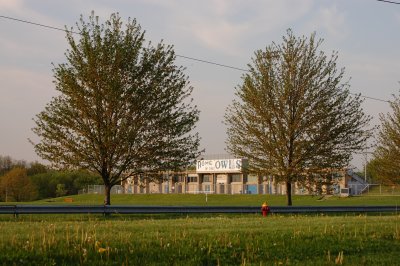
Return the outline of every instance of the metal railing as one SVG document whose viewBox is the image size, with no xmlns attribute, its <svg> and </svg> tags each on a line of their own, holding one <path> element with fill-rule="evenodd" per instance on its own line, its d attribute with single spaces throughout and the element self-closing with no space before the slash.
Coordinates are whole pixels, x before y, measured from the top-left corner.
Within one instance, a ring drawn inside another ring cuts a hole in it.
<svg viewBox="0 0 400 266">
<path fill-rule="evenodd" d="M 181 214 L 200 213 L 261 213 L 261 207 L 249 206 L 120 206 L 116 205 L 104 206 L 44 206 L 40 205 L 36 206 L 32 205 L 0 205 L 0 214 L 12 214 L 16 216 L 20 214 L 160 214 L 162 213 L 166 214 L 171 213 Z M 283 214 L 318 213 L 345 213 L 390 212 L 398 214 L 398 206 L 270 206 L 270 213 Z"/>
</svg>

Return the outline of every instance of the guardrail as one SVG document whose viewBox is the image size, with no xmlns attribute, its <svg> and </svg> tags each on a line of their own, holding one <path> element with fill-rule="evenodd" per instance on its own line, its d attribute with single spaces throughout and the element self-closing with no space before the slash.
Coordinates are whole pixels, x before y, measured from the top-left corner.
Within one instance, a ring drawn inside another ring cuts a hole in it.
<svg viewBox="0 0 400 266">
<path fill-rule="evenodd" d="M 29 205 L 0 205 L 0 214 L 12 214 L 16 216 L 20 214 L 150 214 L 173 213 L 180 214 L 207 213 L 261 213 L 261 207 L 247 206 L 120 206 L 116 205 L 106 206 L 53 206 Z M 272 213 L 290 214 L 311 213 L 348 213 L 389 212 L 398 213 L 398 206 L 272 206 L 269 211 Z"/>
</svg>

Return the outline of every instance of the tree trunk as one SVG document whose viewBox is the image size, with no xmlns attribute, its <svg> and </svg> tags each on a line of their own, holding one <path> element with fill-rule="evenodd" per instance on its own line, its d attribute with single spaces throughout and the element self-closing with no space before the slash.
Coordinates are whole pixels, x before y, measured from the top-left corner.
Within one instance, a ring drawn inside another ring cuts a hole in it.
<svg viewBox="0 0 400 266">
<path fill-rule="evenodd" d="M 110 205 L 110 194 L 112 186 L 109 184 L 105 184 L 105 192 L 104 205 Z"/>
<path fill-rule="evenodd" d="M 286 192 L 287 198 L 287 206 L 292 206 L 292 191 L 291 186 L 292 186 L 291 182 L 286 182 L 286 188 L 287 192 L 286 190 L 287 194 Z"/>
</svg>

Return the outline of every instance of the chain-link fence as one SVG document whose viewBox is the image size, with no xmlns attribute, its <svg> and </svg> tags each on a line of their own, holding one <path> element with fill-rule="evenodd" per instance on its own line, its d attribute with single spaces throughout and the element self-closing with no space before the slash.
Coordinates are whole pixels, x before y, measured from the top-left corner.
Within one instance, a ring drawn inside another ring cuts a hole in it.
<svg viewBox="0 0 400 266">
<path fill-rule="evenodd" d="M 183 193 L 190 194 L 284 194 L 285 189 L 280 186 L 273 186 L 266 184 L 205 184 L 189 183 L 185 185 L 183 184 L 176 184 L 169 190 L 163 190 L 162 193 L 175 193 L 179 194 Z"/>
<path fill-rule="evenodd" d="M 186 184 L 182 183 L 177 183 L 173 185 L 165 184 L 153 184 L 146 186 L 129 186 L 125 187 L 118 185 L 113 186 L 111 190 L 111 194 L 151 194 L 155 193 L 166 194 L 274 194 L 276 195 L 285 193 L 285 188 L 281 186 L 274 186 L 267 184 L 206 184 L 190 183 Z M 104 185 L 89 185 L 86 187 L 78 191 L 78 194 L 104 194 Z M 296 194 L 307 194 L 301 191 L 297 191 Z"/>
<path fill-rule="evenodd" d="M 86 187 L 78 191 L 78 194 L 104 194 L 105 190 L 105 189 L 104 185 L 89 185 Z M 125 191 L 125 189 L 120 185 L 117 185 L 113 186 L 110 193 L 113 194 L 126 194 Z"/>
<path fill-rule="evenodd" d="M 400 196 L 400 187 L 399 185 L 395 186 L 396 185 L 391 186 L 379 184 L 369 184 L 367 188 L 363 191 L 363 194 L 368 195 L 383 195 L 381 196 L 388 195 L 395 195 Z"/>
<path fill-rule="evenodd" d="M 139 186 L 135 187 L 131 186 L 125 187 L 118 185 L 113 186 L 111 190 L 111 194 L 151 194 L 155 193 L 166 194 L 245 194 L 266 194 L 281 195 L 285 194 L 285 188 L 281 186 L 277 186 L 266 184 L 196 184 L 198 183 L 190 184 L 177 183 L 172 186 L 165 184 L 158 184 L 154 186 Z M 379 184 L 371 184 L 367 185 L 353 185 L 349 186 L 350 191 L 349 195 L 396 195 L 400 196 L 400 186 L 387 186 Z M 104 185 L 89 185 L 86 187 L 78 191 L 78 194 L 104 194 Z M 299 195 L 305 195 L 310 194 L 308 190 L 296 189 L 291 193 Z"/>
</svg>

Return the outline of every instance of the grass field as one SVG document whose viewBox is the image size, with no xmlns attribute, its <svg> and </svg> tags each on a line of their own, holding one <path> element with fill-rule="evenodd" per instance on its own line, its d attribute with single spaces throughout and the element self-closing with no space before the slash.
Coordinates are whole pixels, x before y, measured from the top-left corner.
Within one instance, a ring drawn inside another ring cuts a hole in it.
<svg viewBox="0 0 400 266">
<path fill-rule="evenodd" d="M 216 195 L 212 194 L 207 196 L 203 194 L 134 194 L 111 195 L 111 205 L 149 205 L 172 206 L 260 206 L 265 200 L 272 206 L 286 206 L 286 196 L 282 195 Z M 295 195 L 293 198 L 293 206 L 338 206 L 361 205 L 400 205 L 400 196 L 384 195 L 362 196 L 342 198 L 335 196 L 327 196 L 322 198 L 317 196 Z M 47 205 L 54 204 L 98 205 L 103 203 L 104 196 L 92 194 L 86 195 L 77 195 L 69 197 L 73 199 L 73 203 L 65 202 L 63 198 L 58 198 L 27 203 L 30 204 L 43 204 Z"/>
<path fill-rule="evenodd" d="M 357 215 L 353 214 L 324 216 L 325 215 L 272 215 L 265 218 L 258 214 L 240 215 L 197 214 L 189 215 L 114 215 L 107 217 L 99 215 L 19 215 L 18 219 L 10 215 L 0 215 L 0 265 L 337 265 L 397 265 L 400 251 L 400 214 L 382 215 Z M 153 195 L 112 195 L 112 205 L 179 205 L 183 206 L 198 205 L 260 206 L 265 199 L 272 206 L 285 206 L 286 196 L 256 195 L 207 195 L 207 201 L 205 195 L 151 194 Z M 369 205 L 399 205 L 400 196 L 380 195 L 343 198 L 331 197 L 294 196 L 293 203 L 298 206 Z M 73 203 L 66 202 L 61 198 L 31 202 L 26 204 L 61 204 L 98 205 L 103 203 L 103 195 L 72 195 Z"/>
<path fill-rule="evenodd" d="M 379 216 L 286 216 L 274 215 L 264 218 L 258 215 L 176 216 L 157 215 L 153 216 L 114 216 L 106 218 L 100 216 L 74 215 L 44 215 L 40 216 L 24 215 L 16 220 L 7 216 L 0 216 L 0 265 L 333 265 L 337 264 L 350 265 L 398 265 L 398 255 L 400 251 L 400 215 Z"/>
</svg>

